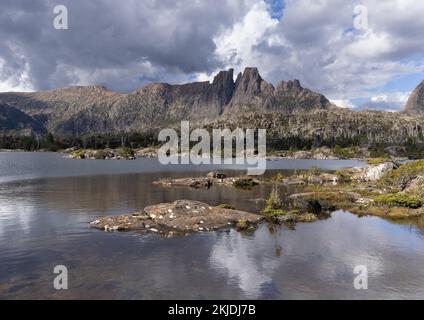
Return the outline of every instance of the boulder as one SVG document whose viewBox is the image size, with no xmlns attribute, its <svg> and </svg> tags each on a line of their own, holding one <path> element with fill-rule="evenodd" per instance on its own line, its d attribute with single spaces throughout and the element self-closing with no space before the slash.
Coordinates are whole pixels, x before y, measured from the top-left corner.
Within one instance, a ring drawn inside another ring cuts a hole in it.
<svg viewBox="0 0 424 320">
<path fill-rule="evenodd" d="M 361 168 L 354 168 L 353 171 L 352 180 L 356 181 L 365 182 L 371 182 L 376 181 L 382 178 L 384 174 L 388 172 L 389 171 L 396 169 L 398 167 L 395 163 L 391 162 L 387 162 L 382 164 L 374 165 L 368 165 Z"/>
<path fill-rule="evenodd" d="M 405 193 L 418 193 L 423 194 L 424 192 L 424 176 L 420 176 L 422 175 L 418 176 L 414 179 L 407 183 L 407 184 L 404 190 L 402 191 Z"/>
<path fill-rule="evenodd" d="M 222 173 L 216 172 L 209 172 L 207 175 L 208 178 L 213 179 L 224 179 L 228 176 L 227 175 Z"/>
</svg>

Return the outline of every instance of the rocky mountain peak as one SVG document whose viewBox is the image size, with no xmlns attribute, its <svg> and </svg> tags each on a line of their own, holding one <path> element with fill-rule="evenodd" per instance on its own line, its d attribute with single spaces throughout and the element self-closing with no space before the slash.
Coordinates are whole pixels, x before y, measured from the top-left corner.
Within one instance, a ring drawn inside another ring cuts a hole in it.
<svg viewBox="0 0 424 320">
<path fill-rule="evenodd" d="M 234 74 L 234 68 L 233 70 L 232 68 L 227 71 L 221 71 L 214 77 L 213 84 L 216 85 L 224 85 L 224 88 L 226 84 L 234 84 L 233 76 Z"/>
<path fill-rule="evenodd" d="M 232 98 L 228 109 L 232 109 L 242 107 L 244 108 L 249 107 L 249 108 L 254 107 L 261 109 L 268 104 L 267 100 L 272 97 L 274 91 L 274 87 L 270 84 L 263 80 L 259 73 L 258 69 L 254 67 L 245 68 L 244 72 L 239 74 L 235 83 L 234 93 Z"/>
<path fill-rule="evenodd" d="M 302 90 L 303 88 L 301 85 L 299 80 L 295 79 L 296 80 L 282 81 L 281 81 L 277 87 L 277 90 L 282 91 L 293 91 L 293 90 L 298 92 Z"/>
<path fill-rule="evenodd" d="M 239 73 L 235 82 L 233 69 L 219 72 L 214 78 L 212 82 L 208 81 L 174 85 L 165 83 L 157 83 L 149 84 L 131 93 L 119 93 L 108 90 L 103 86 L 71 87 L 31 93 L 0 93 L 0 102 L 6 103 L 40 122 L 51 132 L 62 135 L 77 135 L 100 134 L 128 130 L 136 132 L 147 128 L 173 124 L 183 120 L 207 122 L 229 113 L 238 114 L 250 111 L 262 113 L 275 112 L 283 113 L 308 112 L 315 110 L 325 109 L 331 104 L 324 96 L 302 87 L 298 80 L 280 82 L 277 89 L 261 77 L 257 68 L 250 67 Z"/>
<path fill-rule="evenodd" d="M 257 93 L 260 89 L 261 82 L 263 81 L 262 77 L 261 77 L 257 68 L 247 67 L 249 68 L 245 68 L 244 72 L 237 78 L 236 85 L 236 89 L 240 90 L 247 91 L 253 94 Z"/>
<path fill-rule="evenodd" d="M 234 69 L 230 69 L 227 71 L 220 71 L 215 77 L 212 84 L 213 90 L 214 95 L 218 96 L 219 101 L 221 105 L 219 109 L 222 111 L 223 106 L 228 103 L 231 99 L 233 95 L 235 87 L 235 83 L 233 78 L 234 74 Z"/>
<path fill-rule="evenodd" d="M 410 96 L 405 107 L 404 111 L 409 114 L 416 115 L 424 115 L 424 79 L 415 89 Z"/>
</svg>

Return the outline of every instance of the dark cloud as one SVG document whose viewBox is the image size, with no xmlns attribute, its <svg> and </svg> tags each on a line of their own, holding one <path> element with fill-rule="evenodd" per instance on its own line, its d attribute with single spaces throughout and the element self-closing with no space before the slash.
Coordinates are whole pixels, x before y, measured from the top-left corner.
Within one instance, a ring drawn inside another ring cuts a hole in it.
<svg viewBox="0 0 424 320">
<path fill-rule="evenodd" d="M 4 62 L 0 77 L 4 79 L 19 79 L 25 71 L 35 89 L 44 89 L 61 86 L 80 81 L 94 81 L 103 82 L 116 89 L 126 90 L 135 88 L 147 80 L 177 80 L 198 72 L 210 72 L 223 66 L 215 53 L 214 36 L 230 26 L 246 12 L 247 8 L 242 1 L 199 1 L 185 0 L 179 1 L 169 0 L 147 1 L 125 0 L 64 0 L 59 2 L 46 0 L 22 1 L 2 0 L 0 18 L 0 57 Z M 53 7 L 59 3 L 67 6 L 69 13 L 69 30 L 57 30 L 53 28 Z"/>
</svg>

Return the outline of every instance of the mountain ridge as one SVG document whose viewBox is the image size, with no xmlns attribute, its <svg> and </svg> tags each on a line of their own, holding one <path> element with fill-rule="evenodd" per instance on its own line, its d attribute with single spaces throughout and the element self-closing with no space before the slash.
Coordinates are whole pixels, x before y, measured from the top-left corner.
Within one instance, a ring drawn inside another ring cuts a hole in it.
<svg viewBox="0 0 424 320">
<path fill-rule="evenodd" d="M 86 137 L 120 137 L 138 135 L 138 140 L 147 140 L 153 143 L 160 128 L 178 128 L 181 120 L 190 120 L 192 127 L 226 127 L 267 128 L 268 140 L 275 148 L 330 145 L 364 145 L 413 146 L 424 145 L 424 106 L 421 110 L 424 88 L 419 85 L 412 95 L 404 111 L 396 113 L 370 110 L 356 111 L 335 106 L 323 95 L 303 87 L 298 80 L 280 81 L 275 87 L 261 77 L 257 68 L 246 68 L 243 73 L 239 73 L 234 81 L 234 69 L 229 69 L 218 73 L 211 82 L 207 81 L 174 85 L 166 83 L 152 83 L 128 93 L 113 92 L 102 86 L 75 86 L 30 93 L 0 93 L 0 104 L 4 106 L 0 111 L 0 130 L 4 133 L 10 133 L 17 135 L 52 134 L 57 140 L 80 141 Z"/>
<path fill-rule="evenodd" d="M 243 73 L 239 73 L 234 82 L 234 69 L 219 72 L 214 78 L 212 82 L 198 82 L 175 85 L 164 83 L 155 83 L 149 84 L 130 93 L 120 93 L 111 91 L 102 86 L 76 86 L 31 93 L 0 93 L 0 101 L 24 112 L 38 121 L 50 132 L 59 135 L 78 136 L 88 134 L 102 134 L 119 131 L 141 131 L 152 127 L 169 125 L 182 120 L 189 120 L 202 123 L 211 121 L 226 113 L 250 111 L 269 112 L 301 112 L 316 109 L 324 109 L 332 106 L 329 100 L 323 95 L 302 87 L 298 80 L 286 82 L 282 81 L 276 88 L 261 77 L 257 68 L 246 68 Z"/>
</svg>

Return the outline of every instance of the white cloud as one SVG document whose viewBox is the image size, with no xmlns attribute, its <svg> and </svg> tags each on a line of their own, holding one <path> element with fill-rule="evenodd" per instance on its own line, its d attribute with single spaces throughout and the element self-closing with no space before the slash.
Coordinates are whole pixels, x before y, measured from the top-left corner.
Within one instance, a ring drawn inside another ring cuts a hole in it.
<svg viewBox="0 0 424 320">
<path fill-rule="evenodd" d="M 355 106 L 350 100 L 346 99 L 341 99 L 337 100 L 331 100 L 329 101 L 339 107 L 343 108 L 354 109 L 355 107 Z"/>
<path fill-rule="evenodd" d="M 393 0 L 385 1 L 365 0 L 361 2 L 369 9 L 369 30 L 361 31 L 352 29 L 354 4 L 343 0 L 297 0 L 286 2 L 283 19 L 279 21 L 272 18 L 263 3 L 258 2 L 241 21 L 215 38 L 216 52 L 222 61 L 226 61 L 227 66 L 235 65 L 240 68 L 246 66 L 258 66 L 264 78 L 274 83 L 283 80 L 298 78 L 305 86 L 323 93 L 343 106 L 355 108 L 351 100 L 370 96 L 370 91 L 378 91 L 393 78 L 424 71 L 424 27 L 424 21 L 417 12 L 424 12 L 424 2 Z M 397 103 L 392 108 L 399 108 L 400 100 L 391 100 L 386 103 Z"/>
<path fill-rule="evenodd" d="M 4 59 L 0 58 L 0 92 L 6 92 L 10 91 L 23 92 L 34 91 L 29 78 L 27 70 L 24 70 L 17 76 L 8 76 L 4 69 L 5 69 L 5 63 Z M 26 69 L 29 67 L 26 65 Z"/>
</svg>

